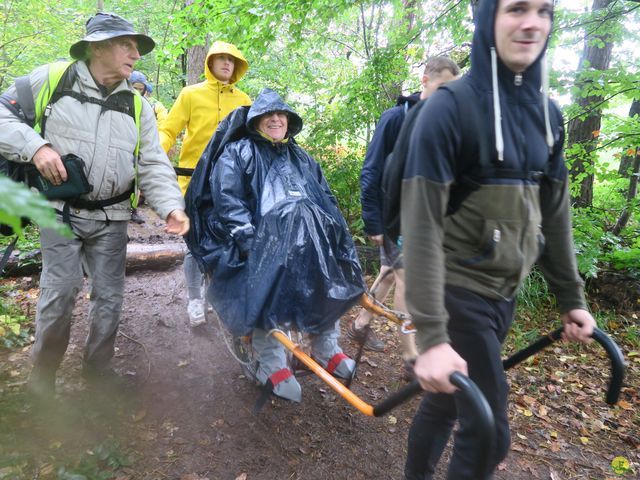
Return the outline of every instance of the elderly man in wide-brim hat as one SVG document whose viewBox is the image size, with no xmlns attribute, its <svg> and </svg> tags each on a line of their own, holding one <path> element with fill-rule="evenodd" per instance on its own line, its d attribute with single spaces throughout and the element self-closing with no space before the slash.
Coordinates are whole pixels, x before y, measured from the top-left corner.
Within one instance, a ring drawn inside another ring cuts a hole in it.
<svg viewBox="0 0 640 480">
<path fill-rule="evenodd" d="M 89 277 L 89 329 L 83 357 L 83 376 L 90 382 L 118 379 L 111 366 L 123 298 L 128 221 L 131 216 L 131 194 L 136 183 L 155 212 L 167 222 L 166 232 L 182 235 L 189 230 L 189 221 L 184 212 L 184 203 L 173 168 L 160 144 L 151 105 L 141 100 L 128 81 L 137 60 L 155 47 L 152 39 L 135 31 L 133 25 L 115 14 L 98 13 L 87 21 L 85 37 L 71 46 L 70 55 L 76 62 L 41 66 L 28 75 L 28 84 L 37 104 L 49 102 L 45 111 L 46 123 L 40 123 L 40 134 L 17 117 L 11 107 L 20 98 L 27 98 L 12 85 L 0 99 L 0 152 L 11 161 L 31 164 L 55 186 L 67 181 L 67 173 L 61 157 L 72 153 L 84 160 L 84 172 L 92 188 L 91 192 L 70 199 L 54 200 L 52 204 L 70 226 L 74 235 L 69 239 L 47 229 L 40 230 L 43 263 L 36 317 L 36 337 L 32 352 L 34 365 L 29 382 L 31 392 L 41 397 L 55 393 L 55 376 L 68 345 L 72 312 L 77 294 L 82 287 L 84 273 Z M 56 82 L 54 76 L 64 70 L 53 97 L 41 100 Z"/>
</svg>

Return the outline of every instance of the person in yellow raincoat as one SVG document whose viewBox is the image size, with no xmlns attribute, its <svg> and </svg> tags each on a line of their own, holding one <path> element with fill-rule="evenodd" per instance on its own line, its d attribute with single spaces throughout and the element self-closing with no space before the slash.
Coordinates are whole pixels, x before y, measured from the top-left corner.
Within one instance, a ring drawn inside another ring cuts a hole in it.
<svg viewBox="0 0 640 480">
<path fill-rule="evenodd" d="M 159 127 L 160 141 L 166 153 L 173 146 L 179 134 L 186 129 L 179 158 L 179 167 L 194 169 L 206 146 L 221 120 L 237 107 L 252 105 L 249 96 L 236 87 L 236 83 L 244 76 L 248 69 L 248 63 L 236 45 L 216 40 L 210 48 L 204 64 L 205 81 L 183 88 L 166 118 Z M 203 278 L 193 257 L 188 252 L 183 260 L 189 300 L 187 309 L 190 325 L 194 327 L 205 323 L 205 309 L 201 289 Z M 184 195 L 190 180 L 189 176 L 179 176 L 178 180 Z"/>
</svg>

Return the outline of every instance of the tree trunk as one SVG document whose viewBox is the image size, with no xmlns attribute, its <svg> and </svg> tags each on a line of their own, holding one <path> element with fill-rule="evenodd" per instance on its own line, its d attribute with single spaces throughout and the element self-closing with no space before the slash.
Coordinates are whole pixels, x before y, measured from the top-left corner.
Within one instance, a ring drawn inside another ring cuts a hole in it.
<svg viewBox="0 0 640 480">
<path fill-rule="evenodd" d="M 196 45 L 187 49 L 186 56 L 186 69 L 187 85 L 191 85 L 200 82 L 204 79 L 204 64 L 209 46 L 207 40 L 204 45 Z M 195 0 L 186 0 L 184 5 L 188 6 L 192 4 Z"/>
<path fill-rule="evenodd" d="M 618 236 L 622 230 L 627 224 L 631 216 L 638 188 L 638 182 L 640 175 L 640 147 L 636 142 L 636 145 L 630 145 L 621 157 L 620 164 L 618 172 L 621 177 L 629 179 L 629 185 L 626 194 L 625 206 L 611 232 Z M 640 100 L 634 99 L 630 108 L 629 115 L 630 119 L 640 114 Z"/>
<path fill-rule="evenodd" d="M 573 200 L 577 207 L 586 207 L 592 205 L 593 198 L 594 166 L 596 158 L 594 151 L 596 147 L 601 126 L 601 108 L 597 106 L 602 100 L 602 95 L 598 94 L 583 97 L 578 93 L 574 101 L 585 112 L 589 112 L 584 119 L 574 118 L 569 122 L 568 131 L 568 146 L 579 144 L 582 148 L 580 154 L 569 158 L 571 165 L 570 175 L 573 181 L 580 183 L 580 192 Z M 585 45 L 578 69 L 576 84 L 579 88 L 578 92 L 590 87 L 591 80 L 584 75 L 596 70 L 603 71 L 608 69 L 613 45 L 613 41 L 610 33 L 600 33 L 607 30 L 605 24 L 601 30 L 597 28 L 585 36 Z M 592 10 L 594 12 L 607 8 L 615 0 L 594 0 Z"/>
<path fill-rule="evenodd" d="M 630 146 L 625 153 L 621 156 L 619 168 L 618 172 L 620 176 L 625 178 L 629 178 L 629 170 L 632 166 L 634 160 L 637 156 L 637 152 L 636 148 L 640 145 L 636 145 L 634 146 Z M 629 114 L 629 118 L 632 118 L 640 114 L 640 100 L 634 99 L 630 108 Z M 628 152 L 633 152 L 630 154 L 626 153 Z"/>
<path fill-rule="evenodd" d="M 200 82 L 204 79 L 204 65 L 208 48 L 208 46 L 202 46 L 201 45 L 190 47 L 187 51 L 187 85 L 191 85 Z"/>
</svg>

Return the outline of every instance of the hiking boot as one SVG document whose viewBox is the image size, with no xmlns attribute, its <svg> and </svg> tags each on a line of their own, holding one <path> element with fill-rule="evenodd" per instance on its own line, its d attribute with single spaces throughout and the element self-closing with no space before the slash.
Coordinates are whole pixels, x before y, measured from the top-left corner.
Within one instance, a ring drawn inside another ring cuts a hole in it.
<svg viewBox="0 0 640 480">
<path fill-rule="evenodd" d="M 385 351 L 385 343 L 379 339 L 371 328 L 366 328 L 359 329 L 355 327 L 355 322 L 351 322 L 347 330 L 347 337 L 360 345 L 364 345 L 365 350 L 380 352 Z"/>
<path fill-rule="evenodd" d="M 56 371 L 49 368 L 34 366 L 29 376 L 27 384 L 27 393 L 35 399 L 46 399 L 53 398 L 55 394 L 55 385 Z"/>
<path fill-rule="evenodd" d="M 338 352 L 328 359 L 314 355 L 314 357 L 319 364 L 329 373 L 335 376 L 345 379 L 349 379 L 353 377 L 356 366 L 355 361 L 342 352 Z"/>
<path fill-rule="evenodd" d="M 326 330 L 320 333 L 310 336 L 311 344 L 311 356 L 326 370 L 332 375 L 346 379 L 352 378 L 356 367 L 355 361 L 344 354 L 338 343 L 339 331 L 338 322 L 336 322 L 333 327 Z"/>
<path fill-rule="evenodd" d="M 258 357 L 258 368 L 255 376 L 258 382 L 263 385 L 269 384 L 272 392 L 274 395 L 296 402 L 301 402 L 301 387 L 292 372 L 287 366 L 287 359 L 284 347 L 277 340 L 270 336 L 262 329 L 254 329 L 252 337 L 252 345 Z"/>
<path fill-rule="evenodd" d="M 256 373 L 256 378 L 261 385 L 265 385 L 268 381 L 273 394 L 277 396 L 297 403 L 301 402 L 301 387 L 292 372 L 289 368 L 282 368 L 270 374 L 267 373 L 272 370 L 272 366 L 260 364 Z"/>
<path fill-rule="evenodd" d="M 131 218 L 130 220 L 135 223 L 138 224 L 142 224 L 146 223 L 144 219 L 138 214 L 137 209 L 133 209 L 132 211 Z"/>
<path fill-rule="evenodd" d="M 204 306 L 204 302 L 203 299 L 190 299 L 188 303 L 187 312 L 188 312 L 190 327 L 196 327 L 201 325 L 206 322 Z"/>
</svg>

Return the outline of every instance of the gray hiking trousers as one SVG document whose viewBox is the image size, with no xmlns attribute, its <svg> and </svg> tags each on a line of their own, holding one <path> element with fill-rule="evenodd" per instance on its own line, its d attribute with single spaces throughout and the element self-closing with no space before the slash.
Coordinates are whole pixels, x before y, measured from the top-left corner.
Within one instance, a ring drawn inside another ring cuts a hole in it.
<svg viewBox="0 0 640 480">
<path fill-rule="evenodd" d="M 204 277 L 198 266 L 197 262 L 188 249 L 184 256 L 183 265 L 187 289 L 188 298 L 189 300 L 202 298 L 201 291 L 204 281 Z"/>
<path fill-rule="evenodd" d="M 40 235 L 43 266 L 40 281 L 40 294 L 37 305 L 36 320 L 36 337 L 32 352 L 34 366 L 52 369 L 58 369 L 69 342 L 72 314 L 76 297 L 83 284 L 83 270 L 88 275 L 90 284 L 89 331 L 86 341 L 84 355 L 84 366 L 99 370 L 107 367 L 114 353 L 114 345 L 120 318 L 124 286 L 127 236 L 127 221 L 100 221 L 71 217 L 74 238 L 65 238 L 49 229 L 42 229 Z"/>
</svg>

